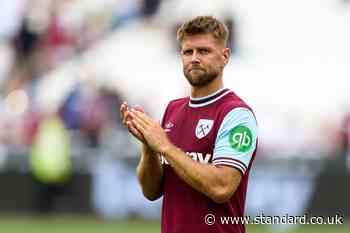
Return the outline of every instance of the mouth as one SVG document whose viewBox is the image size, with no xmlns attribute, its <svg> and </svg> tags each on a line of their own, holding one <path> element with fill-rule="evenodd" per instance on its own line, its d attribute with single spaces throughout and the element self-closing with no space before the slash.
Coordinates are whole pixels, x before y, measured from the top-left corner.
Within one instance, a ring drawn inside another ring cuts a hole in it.
<svg viewBox="0 0 350 233">
<path fill-rule="evenodd" d="M 189 70 L 189 71 L 198 70 L 204 70 L 200 67 L 191 67 Z"/>
</svg>

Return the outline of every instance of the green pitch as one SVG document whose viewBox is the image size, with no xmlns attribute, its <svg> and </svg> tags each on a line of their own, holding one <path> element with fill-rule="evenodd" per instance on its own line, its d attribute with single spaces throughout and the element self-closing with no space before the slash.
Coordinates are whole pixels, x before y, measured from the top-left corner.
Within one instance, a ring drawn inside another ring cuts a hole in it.
<svg viewBox="0 0 350 233">
<path fill-rule="evenodd" d="M 105 221 L 90 217 L 79 217 L 73 216 L 75 217 L 0 217 L 0 233 L 71 233 L 134 233 L 138 232 L 149 233 L 160 232 L 160 227 L 159 222 L 147 222 L 138 220 L 124 221 Z"/>
<path fill-rule="evenodd" d="M 122 221 L 103 221 L 89 217 L 39 217 L 20 217 L 16 216 L 10 217 L 6 217 L 0 216 L 0 233 L 80 233 L 160 233 L 160 222 L 147 222 L 139 220 Z M 247 229 L 247 233 L 268 233 L 272 232 L 277 233 L 283 232 L 284 233 L 326 233 L 330 232 L 335 233 L 346 233 L 350 232 L 350 227 L 349 223 L 344 225 L 312 225 L 304 226 L 288 231 L 280 231 L 277 229 L 272 229 L 268 227 L 259 225 L 250 225 Z"/>
</svg>

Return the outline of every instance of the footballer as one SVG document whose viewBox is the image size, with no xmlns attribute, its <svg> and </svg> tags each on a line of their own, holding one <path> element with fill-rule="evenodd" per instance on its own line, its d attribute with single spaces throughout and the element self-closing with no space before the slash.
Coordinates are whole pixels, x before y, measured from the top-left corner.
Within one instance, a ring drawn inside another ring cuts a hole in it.
<svg viewBox="0 0 350 233">
<path fill-rule="evenodd" d="M 122 120 L 132 135 L 142 143 L 142 151 L 140 161 L 137 168 L 137 174 L 144 196 L 150 200 L 155 200 L 163 196 L 163 202 L 161 220 L 161 233 L 191 233 L 196 232 L 207 233 L 211 232 L 220 233 L 245 233 L 245 224 L 222 224 L 219 219 L 226 216 L 237 217 L 244 217 L 245 204 L 248 179 L 257 148 L 257 122 L 252 109 L 230 89 L 224 87 L 223 80 L 223 71 L 229 60 L 230 52 L 227 46 L 228 32 L 227 28 L 222 22 L 211 16 L 198 16 L 184 23 L 177 31 L 177 37 L 181 50 L 181 57 L 184 75 L 191 87 L 191 94 L 186 97 L 170 101 L 163 115 L 161 123 L 153 119 L 145 113 L 142 108 L 131 108 L 124 102 L 120 108 Z M 206 221 L 208 214 L 214 217 L 217 221 Z"/>
</svg>

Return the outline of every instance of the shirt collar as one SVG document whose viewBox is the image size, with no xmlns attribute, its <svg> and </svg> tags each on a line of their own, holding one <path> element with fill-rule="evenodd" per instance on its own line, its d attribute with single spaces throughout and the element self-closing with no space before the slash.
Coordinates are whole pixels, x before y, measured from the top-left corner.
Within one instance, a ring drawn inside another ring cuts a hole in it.
<svg viewBox="0 0 350 233">
<path fill-rule="evenodd" d="M 227 88 L 223 88 L 213 93 L 203 97 L 197 98 L 190 97 L 189 104 L 190 107 L 200 107 L 208 105 L 220 99 L 227 94 L 231 92 L 232 91 Z"/>
</svg>

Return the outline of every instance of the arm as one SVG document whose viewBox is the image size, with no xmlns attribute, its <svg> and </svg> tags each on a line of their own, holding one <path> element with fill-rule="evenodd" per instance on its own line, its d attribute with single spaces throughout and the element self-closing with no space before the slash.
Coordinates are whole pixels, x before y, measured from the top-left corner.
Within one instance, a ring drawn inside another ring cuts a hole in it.
<svg viewBox="0 0 350 233">
<path fill-rule="evenodd" d="M 163 153 L 165 157 L 176 173 L 182 179 L 193 188 L 207 196 L 217 203 L 223 203 L 229 200 L 232 196 L 236 190 L 240 183 L 241 179 L 241 173 L 236 169 L 231 168 L 226 166 L 217 166 L 210 164 L 201 164 L 194 161 L 189 157 L 181 150 L 170 143 L 166 145 Z"/>
<path fill-rule="evenodd" d="M 143 144 L 142 149 L 140 161 L 137 168 L 137 176 L 142 189 L 144 195 L 147 199 L 151 200 L 155 200 L 159 198 L 162 194 L 162 183 L 163 169 L 157 155 L 154 154 L 154 153 L 147 144 L 141 132 L 135 128 L 135 127 L 132 123 L 132 119 L 130 115 L 130 110 L 127 103 L 125 101 L 120 108 L 120 114 L 122 122 L 127 128 L 130 133 L 138 140 Z M 143 111 L 142 107 L 137 107 L 142 113 Z"/>
<path fill-rule="evenodd" d="M 170 143 L 164 131 L 160 126 L 159 123 L 153 120 L 145 114 L 138 111 L 131 111 L 131 113 L 135 127 L 142 133 L 145 139 L 152 149 L 152 150 L 163 154 L 177 174 L 180 177 L 193 188 L 207 196 L 217 203 L 223 203 L 230 199 L 233 194 L 236 190 L 241 180 L 241 173 L 236 169 L 224 166 L 220 166 L 208 165 L 197 163 L 192 160 L 181 150 Z"/>
<path fill-rule="evenodd" d="M 161 196 L 163 192 L 162 181 L 163 173 L 163 169 L 160 161 L 158 157 L 147 145 L 143 144 L 141 158 L 137 168 L 137 174 L 139 182 L 140 182 L 143 193 L 146 198 L 152 201 L 157 199 Z"/>
</svg>

